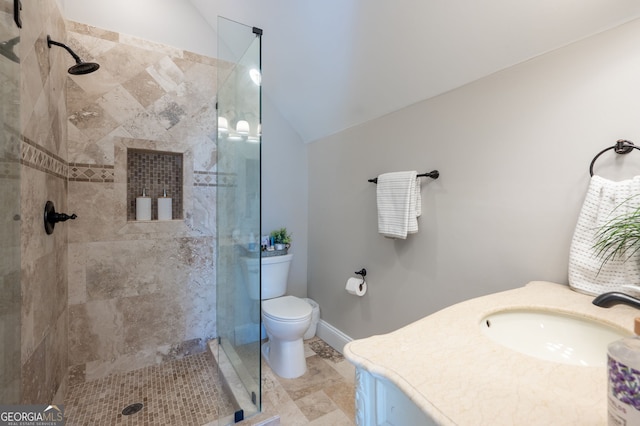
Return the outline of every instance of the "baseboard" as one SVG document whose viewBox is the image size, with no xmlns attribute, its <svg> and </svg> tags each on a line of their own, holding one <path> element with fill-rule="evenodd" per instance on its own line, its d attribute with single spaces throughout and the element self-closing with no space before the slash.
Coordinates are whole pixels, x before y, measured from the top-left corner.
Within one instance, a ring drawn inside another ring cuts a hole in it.
<svg viewBox="0 0 640 426">
<path fill-rule="evenodd" d="M 341 331 L 325 321 L 321 319 L 319 319 L 316 335 L 332 347 L 341 353 L 343 353 L 344 346 L 353 339 Z"/>
</svg>

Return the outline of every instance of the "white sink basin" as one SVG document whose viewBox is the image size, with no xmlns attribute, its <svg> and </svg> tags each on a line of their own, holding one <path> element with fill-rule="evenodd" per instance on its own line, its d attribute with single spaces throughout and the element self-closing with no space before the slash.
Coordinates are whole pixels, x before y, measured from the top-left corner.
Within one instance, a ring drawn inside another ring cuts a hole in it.
<svg viewBox="0 0 640 426">
<path fill-rule="evenodd" d="M 584 366 L 605 366 L 607 361 L 607 345 L 614 341 L 631 335 L 629 331 L 591 320 L 549 311 L 524 310 L 498 312 L 487 316 L 481 322 L 480 327 L 484 334 L 496 342 L 506 347 L 524 354 L 549 361 Z"/>
</svg>

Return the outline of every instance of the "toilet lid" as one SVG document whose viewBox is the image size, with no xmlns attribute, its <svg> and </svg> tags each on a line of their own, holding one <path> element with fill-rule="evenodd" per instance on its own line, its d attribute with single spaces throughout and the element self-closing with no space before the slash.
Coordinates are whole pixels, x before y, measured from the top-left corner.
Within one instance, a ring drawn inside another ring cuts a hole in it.
<svg viewBox="0 0 640 426">
<path fill-rule="evenodd" d="M 262 313 L 276 320 L 287 321 L 301 320 L 311 315 L 312 311 L 311 305 L 302 299 L 292 296 L 285 296 L 262 301 Z"/>
</svg>

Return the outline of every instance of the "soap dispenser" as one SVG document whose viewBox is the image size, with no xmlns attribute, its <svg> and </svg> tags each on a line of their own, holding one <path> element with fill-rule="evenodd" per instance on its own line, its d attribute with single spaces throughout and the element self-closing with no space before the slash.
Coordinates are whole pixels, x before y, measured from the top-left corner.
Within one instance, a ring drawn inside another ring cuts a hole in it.
<svg viewBox="0 0 640 426">
<path fill-rule="evenodd" d="M 608 345 L 608 425 L 640 425 L 640 317 L 636 317 L 634 323 L 634 331 L 636 336 L 618 340 Z"/>
<path fill-rule="evenodd" d="M 163 191 L 163 196 L 158 198 L 157 201 L 158 216 L 158 220 L 172 220 L 172 198 L 167 196 L 166 187 Z"/>
<path fill-rule="evenodd" d="M 136 220 L 142 220 L 146 221 L 151 220 L 151 198 L 147 196 L 146 192 L 146 188 L 143 188 L 142 196 L 136 198 Z"/>
</svg>

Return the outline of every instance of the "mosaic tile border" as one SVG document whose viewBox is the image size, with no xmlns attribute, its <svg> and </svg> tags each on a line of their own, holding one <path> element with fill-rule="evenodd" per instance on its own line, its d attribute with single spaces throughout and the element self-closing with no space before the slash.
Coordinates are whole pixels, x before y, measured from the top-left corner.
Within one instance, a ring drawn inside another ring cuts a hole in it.
<svg viewBox="0 0 640 426">
<path fill-rule="evenodd" d="M 110 182 L 114 182 L 114 165 L 108 165 L 86 164 L 78 163 L 69 163 L 69 175 L 68 177 L 69 181 L 88 182 L 101 182 L 105 183 Z"/>
<path fill-rule="evenodd" d="M 69 181 L 101 183 L 113 183 L 115 174 L 114 165 L 102 164 L 68 163 L 56 155 L 39 146 L 24 136 L 21 141 L 21 153 L 20 164 L 27 166 Z M 193 186 L 208 187 L 214 187 L 221 186 L 228 187 L 236 185 L 236 174 L 204 171 L 194 171 Z M 10 161 L 0 162 L 0 177 L 18 177 L 12 169 Z"/>
<path fill-rule="evenodd" d="M 194 186 L 217 186 L 217 173 L 213 172 L 201 171 L 194 171 Z"/>
<path fill-rule="evenodd" d="M 204 171 L 199 171 L 195 170 L 194 173 L 194 186 L 207 187 L 215 187 L 222 186 L 227 187 L 236 186 L 236 179 L 237 175 L 232 173 L 223 173 Z"/>
<path fill-rule="evenodd" d="M 27 166 L 55 176 L 66 180 L 68 176 L 68 165 L 66 161 L 54 154 L 38 145 L 34 142 L 23 136 L 21 139 L 21 156 L 20 163 Z"/>
</svg>

